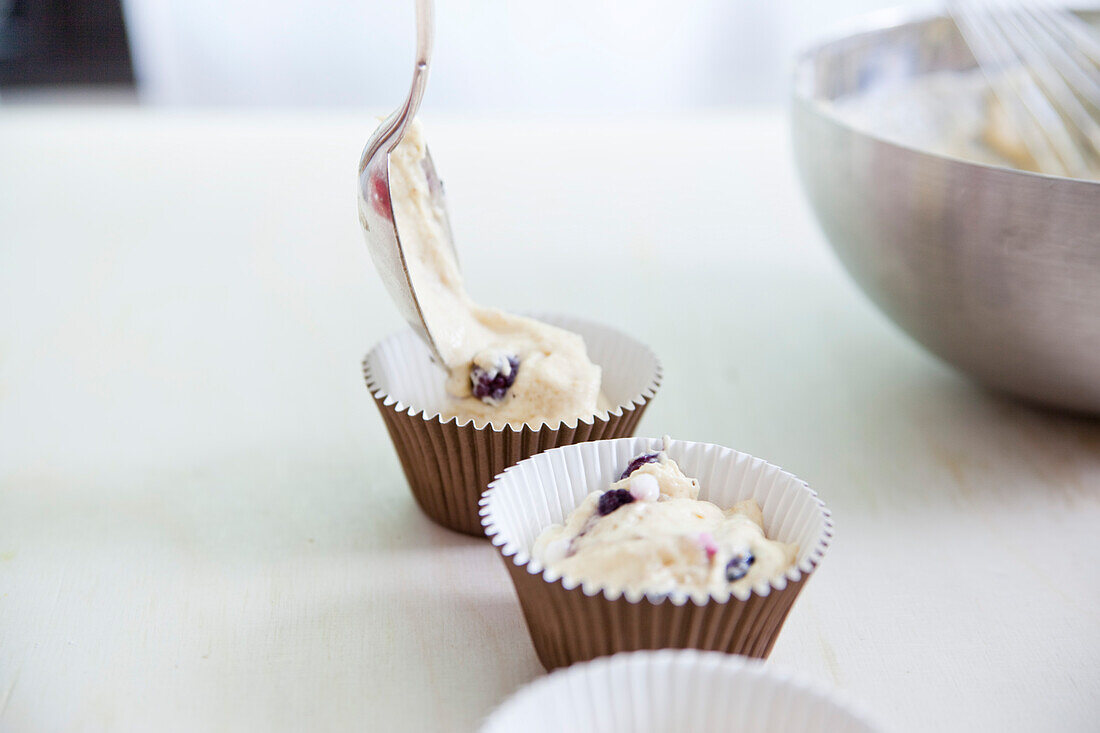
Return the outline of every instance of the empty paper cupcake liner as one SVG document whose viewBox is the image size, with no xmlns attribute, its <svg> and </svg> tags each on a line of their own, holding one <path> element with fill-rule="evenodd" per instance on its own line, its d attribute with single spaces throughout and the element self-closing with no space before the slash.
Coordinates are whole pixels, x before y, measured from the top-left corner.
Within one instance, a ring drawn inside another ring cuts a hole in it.
<svg viewBox="0 0 1100 733">
<path fill-rule="evenodd" d="M 672 731 L 737 731 L 741 733 L 873 733 L 878 730 L 860 706 L 838 692 L 754 660 L 722 654 L 686 650 L 624 653 L 554 672 L 522 688 L 486 719 L 480 733 L 664 733 Z"/>
<path fill-rule="evenodd" d="M 784 574 L 741 594 L 691 596 L 680 593 L 658 596 L 612 592 L 598 585 L 562 577 L 545 568 L 529 554 L 536 538 L 549 525 L 562 522 L 590 492 L 605 490 L 637 454 L 661 448 L 661 441 L 650 438 L 627 438 L 574 445 L 542 453 L 505 470 L 492 484 L 481 500 L 482 521 L 494 545 L 498 547 L 512 579 L 539 658 L 546 668 L 551 669 L 622 651 L 665 648 L 697 648 L 764 658 L 769 655 L 792 605 L 811 573 L 820 563 L 834 533 L 830 512 L 805 482 L 767 462 L 727 448 L 711 444 L 671 441 L 667 452 L 687 475 L 699 479 L 700 497 L 724 508 L 753 497 L 762 509 L 767 537 L 799 545 L 796 563 Z"/>
<path fill-rule="evenodd" d="M 470 535 L 484 536 L 477 505 L 483 491 L 499 472 L 523 459 L 547 449 L 587 441 L 630 436 L 661 382 L 660 362 L 648 347 L 618 331 L 590 321 L 559 316 L 536 316 L 541 320 L 582 335 L 590 359 L 602 368 L 602 390 L 614 406 L 609 412 L 553 425 L 512 427 L 476 426 L 473 420 L 443 419 L 439 410 L 449 400 L 444 388 L 445 374 L 432 360 L 428 347 L 410 330 L 394 334 L 376 345 L 362 362 L 365 380 L 385 423 L 414 497 L 421 508 L 435 523 Z"/>
</svg>

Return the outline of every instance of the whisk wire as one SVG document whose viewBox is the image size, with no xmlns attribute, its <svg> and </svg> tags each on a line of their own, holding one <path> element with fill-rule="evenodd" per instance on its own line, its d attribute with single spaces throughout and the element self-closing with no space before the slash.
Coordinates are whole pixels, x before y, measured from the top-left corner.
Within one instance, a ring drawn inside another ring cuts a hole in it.
<svg viewBox="0 0 1100 733">
<path fill-rule="evenodd" d="M 1044 52 L 1058 61 L 1058 65 L 1068 82 L 1079 90 L 1079 94 L 1094 107 L 1100 104 L 1100 56 L 1095 62 L 1080 48 L 1073 44 L 1072 40 L 1050 16 L 1047 8 L 1037 7 L 1022 7 L 1022 11 L 1033 19 L 1035 25 L 1041 27 L 1032 29 L 1032 36 L 1042 47 Z"/>
<path fill-rule="evenodd" d="M 1100 110 L 1100 44 L 1091 28 L 1067 11 L 1054 8 L 1039 0 L 1021 3 L 1009 0 L 948 0 L 948 8 L 986 78 L 1000 107 L 1038 169 L 1043 172 L 1074 176 L 1087 175 L 1100 161 L 1100 126 L 1095 113 Z"/>
<path fill-rule="evenodd" d="M 1045 35 L 1037 24 L 1027 22 L 1026 17 L 1016 8 L 992 16 L 1001 27 L 1007 39 L 1016 49 L 1024 63 L 1024 67 L 1044 91 L 1056 113 L 1060 114 L 1069 128 L 1068 132 L 1085 157 L 1100 158 L 1100 126 L 1081 102 L 1084 93 L 1075 91 L 1069 78 L 1071 69 L 1086 77 L 1056 45 L 1043 43 L 1050 38 Z M 1071 144 L 1066 153 L 1073 156 L 1076 152 Z M 1086 171 L 1089 163 L 1084 163 Z"/>
</svg>

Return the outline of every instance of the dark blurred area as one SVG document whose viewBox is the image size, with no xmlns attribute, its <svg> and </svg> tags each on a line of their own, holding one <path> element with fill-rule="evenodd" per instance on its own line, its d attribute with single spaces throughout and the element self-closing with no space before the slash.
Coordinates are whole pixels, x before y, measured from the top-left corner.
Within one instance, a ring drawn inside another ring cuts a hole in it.
<svg viewBox="0 0 1100 733">
<path fill-rule="evenodd" d="M 98 84 L 111 85 L 134 85 L 134 76 L 120 0 L 0 0 L 0 88 Z"/>
</svg>

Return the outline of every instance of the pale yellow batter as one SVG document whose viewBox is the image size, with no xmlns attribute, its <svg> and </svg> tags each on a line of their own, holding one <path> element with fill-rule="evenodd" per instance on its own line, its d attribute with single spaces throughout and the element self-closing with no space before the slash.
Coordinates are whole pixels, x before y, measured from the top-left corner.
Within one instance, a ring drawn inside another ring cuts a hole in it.
<svg viewBox="0 0 1100 733">
<path fill-rule="evenodd" d="M 595 583 L 608 589 L 657 594 L 676 592 L 717 595 L 748 590 L 761 582 L 780 577 L 795 561 L 799 547 L 765 538 L 761 508 L 751 498 L 725 510 L 710 502 L 698 500 L 699 486 L 662 452 L 604 491 L 591 493 L 568 517 L 565 525 L 551 525 L 536 540 L 531 555 L 545 567 L 567 578 Z"/>
<path fill-rule="evenodd" d="M 1029 151 L 1017 122 L 1013 121 L 990 88 L 989 81 L 979 69 L 966 71 L 939 71 L 901 80 L 879 82 L 858 93 L 839 98 L 830 105 L 846 122 L 858 128 L 919 149 L 981 163 L 1040 172 L 1042 168 Z M 1077 174 L 1084 179 L 1100 180 L 1100 162 L 1087 159 L 1088 169 Z M 1018 71 L 997 76 L 999 85 L 1005 85 L 1023 72 Z M 1062 174 L 1061 168 L 1044 172 Z"/>
<path fill-rule="evenodd" d="M 428 326 L 448 370 L 447 390 L 454 400 L 441 410 L 444 417 L 473 418 L 478 426 L 488 422 L 495 426 L 528 424 L 534 426 L 592 416 L 607 407 L 600 394 L 601 369 L 588 359 L 583 339 L 577 334 L 528 318 L 477 305 L 468 296 L 453 252 L 449 249 L 444 213 L 434 206 L 424 166 L 426 147 L 419 120 L 412 123 L 400 145 L 390 155 L 390 196 L 413 286 Z M 508 386 L 478 397 L 474 394 L 478 383 L 488 384 L 494 379 Z"/>
</svg>

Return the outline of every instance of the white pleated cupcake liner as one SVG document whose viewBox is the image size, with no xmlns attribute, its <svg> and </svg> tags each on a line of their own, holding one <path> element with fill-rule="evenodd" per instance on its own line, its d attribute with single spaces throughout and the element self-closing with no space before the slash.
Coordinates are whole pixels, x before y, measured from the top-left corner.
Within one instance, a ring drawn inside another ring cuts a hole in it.
<svg viewBox="0 0 1100 733">
<path fill-rule="evenodd" d="M 711 595 L 621 593 L 588 581 L 561 577 L 532 558 L 529 552 L 539 534 L 550 524 L 561 523 L 589 492 L 606 489 L 637 454 L 662 448 L 662 440 L 651 438 L 626 438 L 573 445 L 541 453 L 503 471 L 480 499 L 484 531 L 498 548 L 514 582 L 537 653 L 548 669 L 622 651 L 671 647 L 709 649 L 765 658 L 770 652 L 792 604 L 811 573 L 820 564 L 833 535 L 832 516 L 814 491 L 792 474 L 752 456 L 712 444 L 670 441 L 667 453 L 687 475 L 699 479 L 700 497 L 725 508 L 751 497 L 761 506 L 767 537 L 799 546 L 796 563 L 781 576 L 762 582 L 746 592 Z"/>
<path fill-rule="evenodd" d="M 642 733 L 734 731 L 741 733 L 873 733 L 879 730 L 859 705 L 837 691 L 757 661 L 719 653 L 688 650 L 657 651 L 624 653 L 558 670 L 524 687 L 505 702 L 485 720 L 480 733 Z"/>
<path fill-rule="evenodd" d="M 390 336 L 375 346 L 363 361 L 364 378 L 387 427 L 416 501 L 432 520 L 451 529 L 482 537 L 483 533 L 477 506 L 481 495 L 494 476 L 512 464 L 544 450 L 583 441 L 630 436 L 661 383 L 661 367 L 650 348 L 624 334 L 600 324 L 576 318 L 538 315 L 540 320 L 575 332 L 584 338 L 589 358 L 602 369 L 602 390 L 613 406 L 608 412 L 551 425 L 477 426 L 472 419 L 442 418 L 441 409 L 448 404 L 444 370 L 433 361 L 428 347 L 410 329 Z"/>
</svg>

